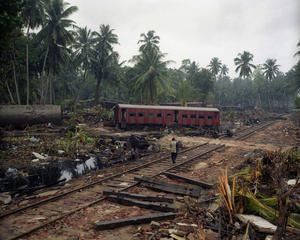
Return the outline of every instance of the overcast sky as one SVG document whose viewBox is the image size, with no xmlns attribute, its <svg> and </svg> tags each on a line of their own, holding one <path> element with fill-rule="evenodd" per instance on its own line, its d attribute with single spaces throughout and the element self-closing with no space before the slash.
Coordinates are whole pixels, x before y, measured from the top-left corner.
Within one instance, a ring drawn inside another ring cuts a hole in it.
<svg viewBox="0 0 300 240">
<path fill-rule="evenodd" d="M 285 73 L 291 69 L 300 58 L 293 56 L 300 48 L 296 46 L 300 38 L 300 0 L 294 0 L 173 0 L 64 0 L 72 5 L 78 6 L 79 10 L 70 17 L 80 27 L 87 27 L 94 31 L 98 31 L 101 24 L 109 25 L 118 36 L 120 45 L 114 48 L 119 52 L 121 61 L 128 60 L 138 53 L 140 34 L 153 29 L 160 38 L 160 50 L 168 56 L 163 60 L 172 60 L 177 63 L 168 66 L 179 68 L 182 60 L 189 59 L 198 63 L 200 67 L 207 67 L 212 57 L 218 57 L 229 69 L 229 74 L 232 78 L 239 76 L 235 71 L 234 58 L 244 51 L 254 54 L 253 65 L 263 64 L 269 58 L 274 58 L 280 66 L 280 70 Z"/>
</svg>

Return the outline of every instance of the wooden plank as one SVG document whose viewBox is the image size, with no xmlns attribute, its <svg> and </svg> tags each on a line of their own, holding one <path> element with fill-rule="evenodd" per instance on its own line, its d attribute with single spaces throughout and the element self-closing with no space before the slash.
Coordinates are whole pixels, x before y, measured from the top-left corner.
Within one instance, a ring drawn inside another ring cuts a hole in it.
<svg viewBox="0 0 300 240">
<path fill-rule="evenodd" d="M 103 195 L 115 195 L 121 197 L 131 198 L 145 201 L 162 202 L 166 202 L 173 203 L 174 201 L 174 199 L 170 197 L 160 196 L 149 195 L 133 194 L 126 192 L 107 191 L 105 191 L 107 190 L 103 191 Z"/>
<path fill-rule="evenodd" d="M 135 180 L 141 182 L 140 184 L 143 186 L 151 188 L 157 190 L 168 192 L 176 194 L 184 195 L 188 195 L 194 197 L 199 197 L 202 192 L 202 188 L 201 188 L 197 186 L 192 187 L 188 187 L 181 185 L 169 183 L 159 180 L 143 176 L 144 177 L 135 177 Z"/>
<path fill-rule="evenodd" d="M 155 190 L 167 192 L 180 195 L 187 195 L 193 197 L 199 197 L 201 194 L 201 190 L 199 190 L 192 188 L 186 188 L 185 192 L 184 190 L 183 192 L 182 189 L 177 189 L 173 187 L 170 187 L 156 184 L 144 182 L 139 183 L 143 186 L 148 187 Z"/>
<path fill-rule="evenodd" d="M 119 203 L 120 204 L 132 206 L 136 206 L 148 209 L 151 209 L 164 212 L 176 212 L 177 210 L 177 208 L 166 204 L 159 204 L 147 202 L 140 201 L 134 200 L 129 198 L 119 197 L 115 195 L 108 195 L 107 198 L 107 200 Z"/>
<path fill-rule="evenodd" d="M 213 187 L 213 185 L 199 181 L 192 179 L 188 178 L 178 175 L 166 172 L 161 173 L 171 178 L 175 178 L 177 179 L 184 180 L 184 181 L 192 184 L 195 185 L 207 188 L 209 188 L 209 189 Z"/>
<path fill-rule="evenodd" d="M 103 185 L 104 186 L 105 186 L 113 188 L 123 188 L 125 187 L 121 185 L 117 185 L 109 184 L 108 183 Z"/>
<path fill-rule="evenodd" d="M 65 199 L 60 199 L 63 201 L 75 203 L 81 204 L 85 204 L 89 202 L 86 201 L 82 201 L 74 199 L 67 198 L 69 199 L 63 198 Z"/>
<path fill-rule="evenodd" d="M 95 229 L 98 230 L 112 229 L 124 226 L 132 225 L 137 224 L 145 223 L 149 223 L 152 221 L 172 220 L 175 219 L 175 213 L 169 212 L 167 213 L 161 213 L 143 216 L 134 217 L 130 218 L 114 220 L 112 221 L 96 222 L 95 225 Z"/>
<path fill-rule="evenodd" d="M 132 180 L 134 179 L 127 180 L 129 179 L 124 179 L 120 178 L 122 179 L 117 178 L 112 179 L 115 181 L 124 182 L 135 183 L 137 182 Z"/>
</svg>

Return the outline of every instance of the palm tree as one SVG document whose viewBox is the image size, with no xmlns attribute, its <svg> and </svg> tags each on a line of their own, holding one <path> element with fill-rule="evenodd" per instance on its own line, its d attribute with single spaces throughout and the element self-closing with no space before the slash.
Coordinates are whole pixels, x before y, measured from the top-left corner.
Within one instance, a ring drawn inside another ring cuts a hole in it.
<svg viewBox="0 0 300 240">
<path fill-rule="evenodd" d="M 226 76 L 228 74 L 229 70 L 230 69 L 226 66 L 228 65 L 223 64 L 221 68 L 220 73 L 222 76 Z"/>
<path fill-rule="evenodd" d="M 269 106 L 269 108 L 271 108 L 270 95 L 270 83 L 279 72 L 279 66 L 281 65 L 276 65 L 276 59 L 268 59 L 267 58 L 266 63 L 263 64 L 263 68 L 261 69 L 266 70 L 263 73 L 266 78 L 267 82 L 267 95 Z"/>
<path fill-rule="evenodd" d="M 192 84 L 193 82 L 194 75 L 199 72 L 200 68 L 199 69 L 199 64 L 194 61 L 187 67 L 187 75 L 186 79 Z"/>
<path fill-rule="evenodd" d="M 114 29 L 110 29 L 110 25 L 105 25 L 101 24 L 100 27 L 100 32 L 94 32 L 91 34 L 95 37 L 93 41 L 95 42 L 95 49 L 93 53 L 92 62 L 91 60 L 92 67 L 92 71 L 96 77 L 97 81 L 95 92 L 95 105 L 98 105 L 99 99 L 99 86 L 103 79 L 108 79 L 110 72 L 117 62 L 118 62 L 119 56 L 117 52 L 113 51 L 113 44 L 118 44 L 118 36 L 113 33 Z"/>
<path fill-rule="evenodd" d="M 194 83 L 193 86 L 201 91 L 199 93 L 200 97 L 201 95 L 202 106 L 205 107 L 207 106 L 209 92 L 213 90 L 214 86 L 214 76 L 209 70 L 202 68 L 201 70 L 194 75 L 192 82 Z"/>
<path fill-rule="evenodd" d="M 196 89 L 191 86 L 189 82 L 182 79 L 179 83 L 178 85 L 177 92 L 177 97 L 180 101 L 181 102 L 181 106 L 187 106 L 187 102 L 192 100 L 199 96 Z"/>
<path fill-rule="evenodd" d="M 227 66 L 224 64 L 221 66 L 220 75 L 224 77 L 226 76 L 229 70 Z M 218 104 L 220 107 L 221 101 L 221 96 L 223 88 L 223 81 L 222 77 L 219 78 L 220 83 L 219 98 Z"/>
<path fill-rule="evenodd" d="M 139 51 L 143 51 L 150 46 L 155 48 L 158 49 L 159 49 L 158 45 L 156 44 L 159 44 L 160 37 L 159 36 L 155 36 L 155 31 L 153 30 L 151 30 L 146 34 L 143 33 L 139 36 L 143 38 L 143 39 L 138 41 L 138 45 L 139 43 L 143 43 L 142 44 L 139 49 Z"/>
<path fill-rule="evenodd" d="M 84 28 L 78 28 L 75 34 L 76 42 L 73 46 L 74 50 L 75 48 L 74 56 L 75 54 L 74 61 L 79 68 L 83 70 L 83 78 L 78 91 L 75 101 L 74 106 L 75 104 L 75 107 L 79 100 L 82 89 L 88 76 L 88 71 L 90 68 L 91 64 L 91 60 L 93 48 L 93 41 L 92 34 L 91 30 L 86 27 Z"/>
<path fill-rule="evenodd" d="M 44 7 L 44 0 L 28 0 L 25 5 L 21 14 L 22 17 L 27 26 L 26 53 L 26 68 L 27 76 L 26 74 L 27 82 L 27 105 L 29 105 L 29 68 L 28 51 L 29 33 L 29 29 L 34 29 L 38 27 L 43 24 L 45 20 Z"/>
<path fill-rule="evenodd" d="M 131 83 L 133 83 L 135 93 L 139 95 L 142 103 L 149 103 L 149 102 L 153 103 L 157 102 L 158 89 L 164 89 L 167 91 L 169 90 L 167 65 L 172 61 L 163 61 L 164 56 L 166 55 L 157 50 L 157 48 L 149 46 L 147 50 L 143 51 L 140 55 L 134 56 L 131 62 L 135 63 L 135 64 L 132 70 L 134 72 L 134 76 L 131 80 Z"/>
<path fill-rule="evenodd" d="M 263 68 L 261 69 L 266 70 L 263 72 L 266 78 L 269 82 L 272 81 L 277 74 L 278 76 L 279 70 L 280 65 L 277 65 L 276 62 L 278 60 L 274 59 L 267 59 L 265 63 L 263 64 Z"/>
<path fill-rule="evenodd" d="M 254 56 L 250 53 L 246 51 L 245 50 L 242 54 L 240 53 L 237 55 L 240 56 L 236 58 L 235 57 L 234 62 L 237 67 L 235 71 L 237 72 L 240 71 L 239 77 L 243 77 L 245 78 L 251 75 L 252 73 L 252 72 L 251 68 L 255 69 L 257 67 L 249 62 L 253 61 L 253 58 Z"/>
<path fill-rule="evenodd" d="M 222 65 L 221 61 L 216 57 L 215 57 L 213 58 L 212 58 L 209 65 L 208 64 L 209 69 L 214 76 L 217 76 L 221 69 Z"/>
<path fill-rule="evenodd" d="M 75 27 L 75 22 L 67 18 L 79 9 L 75 6 L 68 7 L 69 3 L 66 3 L 61 0 L 51 0 L 45 5 L 46 23 L 42 30 L 38 33 L 38 37 L 46 44 L 46 48 L 43 67 L 42 71 L 41 82 L 41 104 L 44 103 L 43 88 L 43 77 L 47 61 L 48 63 L 48 71 L 50 94 L 50 104 L 52 104 L 51 76 L 52 70 L 55 75 L 62 64 L 66 63 L 71 49 L 67 49 L 67 46 L 73 42 L 74 42 L 74 34 L 66 28 L 71 27 Z"/>
</svg>

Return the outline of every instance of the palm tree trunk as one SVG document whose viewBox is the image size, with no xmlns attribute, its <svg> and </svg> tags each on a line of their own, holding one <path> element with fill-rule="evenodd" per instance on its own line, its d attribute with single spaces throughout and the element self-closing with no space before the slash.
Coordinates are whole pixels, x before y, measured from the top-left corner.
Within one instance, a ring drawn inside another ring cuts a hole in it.
<svg viewBox="0 0 300 240">
<path fill-rule="evenodd" d="M 46 86 L 45 95 L 43 103 L 40 104 L 46 104 L 47 99 L 48 95 L 47 97 L 48 93 L 49 83 L 49 76 L 47 76 L 46 82 Z"/>
<path fill-rule="evenodd" d="M 27 99 L 26 104 L 29 105 L 29 65 L 28 52 L 29 36 L 29 25 L 27 31 L 26 47 L 26 71 L 27 87 Z"/>
<path fill-rule="evenodd" d="M 52 89 L 51 74 L 51 68 L 50 66 L 49 73 L 49 91 L 50 103 L 52 106 Z"/>
<path fill-rule="evenodd" d="M 15 55 L 13 54 L 14 59 L 12 59 L 12 63 L 13 71 L 14 81 L 15 83 L 17 98 L 19 106 L 21 104 L 20 102 L 20 98 L 18 89 L 18 85 L 16 77 L 15 64 Z"/>
<path fill-rule="evenodd" d="M 46 52 L 45 56 L 42 70 L 41 77 L 41 95 L 40 104 L 44 104 L 44 95 L 43 97 L 44 89 L 43 84 L 44 78 L 44 74 L 46 63 L 47 58 L 49 50 L 49 45 L 48 43 Z"/>
<path fill-rule="evenodd" d="M 223 80 L 221 79 L 219 80 L 221 81 L 220 86 L 219 97 L 218 106 L 220 106 L 221 98 L 221 94 L 222 90 Z"/>
<path fill-rule="evenodd" d="M 97 106 L 99 103 L 99 87 L 102 80 L 102 74 L 100 74 L 97 79 L 97 82 L 95 96 L 95 101 L 94 105 Z"/>
<path fill-rule="evenodd" d="M 282 97 L 281 104 L 283 109 L 285 109 L 284 102 L 286 91 L 286 87 L 284 87 L 284 91 Z"/>
<path fill-rule="evenodd" d="M 82 82 L 78 91 L 78 93 L 75 100 L 74 104 L 74 108 L 75 108 L 79 100 L 81 92 L 87 78 L 87 70 L 85 69 Z"/>
<path fill-rule="evenodd" d="M 15 104 L 15 102 L 11 92 L 8 84 L 6 80 L 5 81 L 8 91 L 9 94 L 11 99 L 11 102 Z"/>
<path fill-rule="evenodd" d="M 52 85 L 53 98 L 53 104 L 57 104 L 56 103 L 55 90 L 53 86 Z"/>
</svg>

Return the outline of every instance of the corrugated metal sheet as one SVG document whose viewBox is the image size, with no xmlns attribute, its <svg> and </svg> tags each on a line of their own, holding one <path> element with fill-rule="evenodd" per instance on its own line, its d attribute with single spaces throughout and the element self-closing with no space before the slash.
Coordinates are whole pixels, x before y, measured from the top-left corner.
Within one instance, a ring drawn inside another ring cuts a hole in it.
<svg viewBox="0 0 300 240">
<path fill-rule="evenodd" d="M 141 109 L 151 109 L 168 110 L 179 110 L 196 111 L 208 111 L 218 112 L 220 111 L 216 108 L 211 108 L 193 107 L 187 107 L 173 106 L 169 106 L 151 105 L 141 105 L 123 104 L 118 104 L 119 109 L 120 108 L 124 108 Z"/>
</svg>

